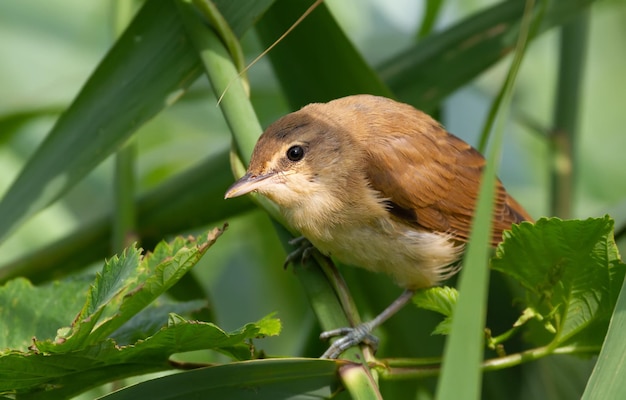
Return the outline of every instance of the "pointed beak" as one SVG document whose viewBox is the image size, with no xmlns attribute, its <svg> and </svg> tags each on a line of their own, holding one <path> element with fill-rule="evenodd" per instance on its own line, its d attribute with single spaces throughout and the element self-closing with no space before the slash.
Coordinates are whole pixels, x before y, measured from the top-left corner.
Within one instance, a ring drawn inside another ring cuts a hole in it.
<svg viewBox="0 0 626 400">
<path fill-rule="evenodd" d="M 277 174 L 273 172 L 267 174 L 261 175 L 253 175 L 248 173 L 243 176 L 230 187 L 225 194 L 225 199 L 237 197 L 254 191 L 265 184 L 267 180 L 275 176 Z"/>
</svg>

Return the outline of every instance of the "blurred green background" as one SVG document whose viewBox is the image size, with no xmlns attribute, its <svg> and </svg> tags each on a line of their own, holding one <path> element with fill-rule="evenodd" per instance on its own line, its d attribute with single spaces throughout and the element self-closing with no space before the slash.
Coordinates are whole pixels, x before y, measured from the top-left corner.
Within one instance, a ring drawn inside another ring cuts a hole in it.
<svg viewBox="0 0 626 400">
<path fill-rule="evenodd" d="M 45 2 L 30 0 L 4 0 L 0 4 L 0 195 L 5 192 L 24 164 L 53 125 L 60 112 L 68 106 L 115 39 L 111 1 L 53 0 Z M 218 324 L 228 331 L 276 310 L 285 327 L 280 337 L 264 340 L 261 345 L 269 354 L 298 355 L 320 331 L 295 276 L 281 267 L 285 254 L 265 213 L 257 210 L 228 220 L 230 228 L 194 271 L 211 299 Z M 611 213 L 620 227 L 626 219 L 626 171 L 623 154 L 626 144 L 623 127 L 626 122 L 626 2 L 618 0 L 597 1 L 591 8 L 591 25 L 579 120 L 581 124 L 575 162 L 577 173 L 574 202 L 574 217 L 583 218 Z M 537 218 L 549 214 L 549 164 L 547 140 L 532 125 L 548 132 L 551 128 L 558 62 L 558 31 L 553 29 L 532 42 L 522 65 L 507 130 L 499 176 L 509 191 Z M 180 101 L 160 114 L 136 133 L 139 151 L 137 169 L 138 191 L 143 193 L 208 156 L 230 146 L 230 134 L 206 80 L 203 76 Z M 101 165 L 59 201 L 30 220 L 0 246 L 0 266 L 53 242 L 112 209 L 112 160 Z M 374 67 L 414 42 L 424 3 L 412 0 L 326 0 L 327 5 L 357 48 Z M 509 67 L 505 60 L 446 99 L 439 116 L 450 132 L 475 145 L 490 105 Z M 250 69 L 251 98 L 263 127 L 290 110 L 266 58 Z M 444 28 L 496 2 L 479 0 L 446 0 L 437 29 Z M 245 36 L 242 43 L 248 62 L 263 50 L 252 29 Z M 372 297 L 374 311 L 382 309 L 388 300 L 376 299 L 377 288 L 360 288 L 354 296 Z M 381 292 L 400 292 L 385 280 Z M 532 373 L 542 376 L 541 362 Z M 347 274 L 369 274 L 350 270 Z M 547 363 L 560 363 L 558 357 Z"/>
</svg>

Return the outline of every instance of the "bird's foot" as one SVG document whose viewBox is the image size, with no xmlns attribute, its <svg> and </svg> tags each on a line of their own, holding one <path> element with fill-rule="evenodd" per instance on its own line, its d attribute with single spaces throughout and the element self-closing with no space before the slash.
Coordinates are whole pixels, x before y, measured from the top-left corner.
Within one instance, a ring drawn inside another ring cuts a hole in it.
<svg viewBox="0 0 626 400">
<path fill-rule="evenodd" d="M 332 330 L 323 332 L 320 336 L 320 339 L 327 340 L 333 337 L 342 336 L 334 342 L 332 344 L 320 358 L 335 359 L 346 350 L 362 343 L 371 347 L 376 352 L 378 345 L 379 339 L 371 333 L 374 327 L 371 323 L 363 323 L 353 328 L 347 327 Z"/>
<path fill-rule="evenodd" d="M 286 269 L 290 263 L 297 261 L 299 259 L 304 264 L 310 256 L 311 252 L 315 250 L 315 248 L 310 241 L 303 236 L 301 236 L 288 241 L 289 245 L 298 246 L 296 249 L 288 254 L 282 268 Z"/>
</svg>

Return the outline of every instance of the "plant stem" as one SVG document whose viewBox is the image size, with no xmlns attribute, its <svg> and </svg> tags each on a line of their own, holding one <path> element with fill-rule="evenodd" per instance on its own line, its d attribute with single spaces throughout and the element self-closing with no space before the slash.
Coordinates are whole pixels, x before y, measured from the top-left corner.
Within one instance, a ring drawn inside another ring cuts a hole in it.
<svg viewBox="0 0 626 400">
<path fill-rule="evenodd" d="M 118 253 L 137 240 L 136 228 L 135 187 L 135 169 L 137 150 L 136 140 L 132 137 L 118 151 L 115 156 L 113 209 L 112 252 Z M 125 29 L 132 16 L 133 3 L 127 0 L 117 0 L 112 4 L 113 12 L 112 19 L 113 35 L 116 39 Z"/>
<path fill-rule="evenodd" d="M 392 358 L 388 359 L 379 359 L 378 369 L 382 380 L 402 380 L 438 376 L 441 371 L 441 358 L 408 359 L 404 358 Z M 581 355 L 586 354 L 597 353 L 601 348 L 597 346 L 590 347 L 570 346 L 561 347 L 554 349 L 550 346 L 544 346 L 525 351 L 491 359 L 485 360 L 482 364 L 482 370 L 486 372 L 508 368 L 539 359 L 549 355 L 556 354 Z"/>
<path fill-rule="evenodd" d="M 433 29 L 439 15 L 441 8 L 443 4 L 443 0 L 430 0 L 425 2 L 424 3 L 424 15 L 421 22 L 420 27 L 417 33 L 416 38 L 419 40 L 424 38 L 430 34 Z"/>
<path fill-rule="evenodd" d="M 557 94 L 555 99 L 553 127 L 550 137 L 551 153 L 551 214 L 564 218 L 572 218 L 572 200 L 574 192 L 576 139 L 577 134 L 580 109 L 581 90 L 583 79 L 588 37 L 590 14 L 589 10 L 585 10 L 569 22 L 562 26 L 560 34 L 560 49 L 558 73 Z"/>
<path fill-rule="evenodd" d="M 135 199 L 135 169 L 137 149 L 136 141 L 132 137 L 115 155 L 113 224 L 112 239 L 112 252 L 118 253 L 137 240 L 137 235 Z"/>
</svg>

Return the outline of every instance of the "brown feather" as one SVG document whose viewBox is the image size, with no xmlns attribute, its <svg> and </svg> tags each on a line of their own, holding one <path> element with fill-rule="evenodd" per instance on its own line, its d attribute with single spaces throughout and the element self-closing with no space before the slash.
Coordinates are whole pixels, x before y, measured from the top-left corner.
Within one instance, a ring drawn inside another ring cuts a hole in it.
<svg viewBox="0 0 626 400">
<path fill-rule="evenodd" d="M 457 240 L 465 242 L 469 237 L 474 210 L 485 160 L 479 152 L 460 139 L 444 130 L 439 124 L 426 114 L 410 106 L 379 98 L 369 110 L 359 110 L 369 114 L 367 129 L 368 134 L 358 136 L 364 145 L 366 157 L 366 173 L 372 188 L 378 191 L 402 212 L 389 211 L 397 218 L 408 224 L 420 227 L 425 230 L 452 234 Z M 499 179 L 496 183 L 496 191 L 491 245 L 496 246 L 502 239 L 502 231 L 510 228 L 511 224 L 532 219 L 516 201 L 507 194 Z"/>
</svg>

